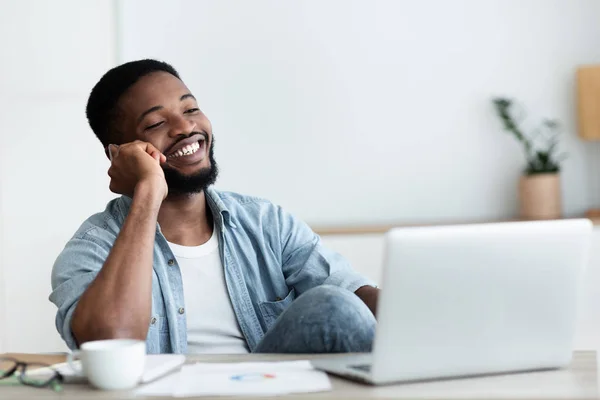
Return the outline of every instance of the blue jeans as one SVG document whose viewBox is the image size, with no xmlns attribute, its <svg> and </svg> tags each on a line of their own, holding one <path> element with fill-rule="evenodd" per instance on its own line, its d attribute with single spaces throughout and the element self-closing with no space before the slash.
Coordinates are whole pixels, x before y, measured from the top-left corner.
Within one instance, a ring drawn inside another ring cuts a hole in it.
<svg viewBox="0 0 600 400">
<path fill-rule="evenodd" d="M 375 318 L 369 309 L 358 296 L 351 292 L 334 286 L 323 285 L 311 289 L 297 298 L 279 317 L 262 339 L 254 351 L 258 353 L 331 353 L 354 352 L 371 352 L 376 324 Z"/>
</svg>

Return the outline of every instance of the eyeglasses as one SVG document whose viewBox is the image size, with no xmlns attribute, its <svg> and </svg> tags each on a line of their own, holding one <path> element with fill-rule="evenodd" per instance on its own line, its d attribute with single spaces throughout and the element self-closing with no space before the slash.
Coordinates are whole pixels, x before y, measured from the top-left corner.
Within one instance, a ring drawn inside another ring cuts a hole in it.
<svg viewBox="0 0 600 400">
<path fill-rule="evenodd" d="M 49 387 L 56 391 L 60 391 L 62 388 L 63 377 L 59 372 L 53 369 L 50 365 L 41 363 L 25 363 L 12 358 L 0 357 L 0 384 L 5 382 L 9 384 L 19 382 L 24 385 L 40 388 Z"/>
</svg>

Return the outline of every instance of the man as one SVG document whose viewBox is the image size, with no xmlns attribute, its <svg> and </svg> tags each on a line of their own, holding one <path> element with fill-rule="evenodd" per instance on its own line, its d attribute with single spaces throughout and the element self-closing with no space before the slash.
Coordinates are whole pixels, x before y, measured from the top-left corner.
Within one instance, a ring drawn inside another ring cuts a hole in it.
<svg viewBox="0 0 600 400">
<path fill-rule="evenodd" d="M 195 98 L 170 65 L 154 60 L 140 60 L 116 67 L 104 75 L 91 92 L 86 111 L 91 128 L 102 143 L 110 160 L 110 190 L 123 196 L 110 202 L 104 212 L 94 215 L 84 222 L 59 256 L 53 268 L 51 301 L 57 306 L 56 327 L 68 346 L 73 349 L 85 341 L 115 338 L 135 338 L 147 341 L 148 353 L 210 353 L 277 352 L 305 353 L 369 351 L 373 340 L 378 290 L 367 280 L 354 272 L 342 257 L 322 247 L 319 238 L 303 223 L 266 200 L 213 190 L 218 171 L 214 156 L 214 139 L 210 122 L 199 108 Z"/>
</svg>

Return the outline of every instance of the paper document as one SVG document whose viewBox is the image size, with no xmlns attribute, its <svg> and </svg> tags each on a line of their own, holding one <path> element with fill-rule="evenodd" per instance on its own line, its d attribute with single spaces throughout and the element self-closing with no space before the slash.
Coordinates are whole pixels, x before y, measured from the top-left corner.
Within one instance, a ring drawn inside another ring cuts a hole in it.
<svg viewBox="0 0 600 400">
<path fill-rule="evenodd" d="M 280 395 L 292 393 L 300 393 L 326 391 L 331 390 L 331 384 L 326 373 L 314 369 L 309 361 L 291 361 L 289 362 L 228 363 L 200 363 L 183 366 L 180 372 L 138 389 L 135 394 L 147 396 L 157 396 L 170 394 L 176 397 L 242 395 Z"/>
<path fill-rule="evenodd" d="M 136 396 L 148 396 L 169 397 L 173 397 L 174 390 L 178 383 L 180 371 L 166 376 L 151 383 L 142 386 L 135 391 Z"/>
</svg>

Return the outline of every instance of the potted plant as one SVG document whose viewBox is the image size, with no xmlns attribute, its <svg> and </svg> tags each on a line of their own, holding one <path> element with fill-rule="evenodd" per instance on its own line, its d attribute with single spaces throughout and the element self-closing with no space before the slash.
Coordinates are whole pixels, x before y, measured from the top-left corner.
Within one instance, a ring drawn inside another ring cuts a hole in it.
<svg viewBox="0 0 600 400">
<path fill-rule="evenodd" d="M 560 128 L 559 123 L 555 120 L 545 119 L 530 135 L 526 135 L 519 124 L 523 122 L 524 117 L 516 118 L 513 112 L 514 100 L 506 98 L 494 98 L 493 104 L 505 130 L 511 134 L 523 145 L 526 161 L 526 166 L 520 179 L 519 186 L 520 217 L 524 219 L 556 219 L 561 217 L 562 211 L 560 176 L 561 163 L 565 157 L 564 153 L 557 154 L 558 137 Z"/>
</svg>

